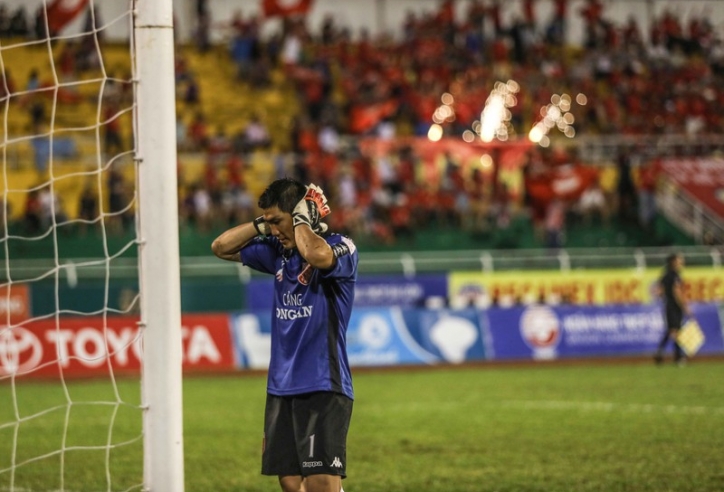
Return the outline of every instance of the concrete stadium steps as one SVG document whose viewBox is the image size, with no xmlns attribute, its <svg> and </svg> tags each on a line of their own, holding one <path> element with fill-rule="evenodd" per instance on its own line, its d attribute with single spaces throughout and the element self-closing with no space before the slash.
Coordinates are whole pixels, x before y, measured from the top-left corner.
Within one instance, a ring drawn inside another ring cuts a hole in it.
<svg viewBox="0 0 724 492">
<path fill-rule="evenodd" d="M 95 182 L 97 175 L 89 174 L 92 168 L 86 165 L 78 164 L 64 163 L 54 165 L 53 168 L 55 193 L 61 198 L 63 210 L 72 218 L 77 217 L 78 211 L 79 199 L 85 185 L 89 181 Z M 8 173 L 8 189 L 7 198 L 10 214 L 13 219 L 21 219 L 24 213 L 28 190 L 39 186 L 49 179 L 48 173 L 42 174 L 37 173 L 34 169 L 27 168 Z M 5 187 L 4 178 L 0 174 L 0 186 Z"/>
<path fill-rule="evenodd" d="M 255 199 L 261 194 L 266 186 L 276 177 L 273 156 L 267 152 L 256 152 L 244 158 L 245 168 L 245 173 L 244 175 L 248 190 Z M 195 183 L 199 182 L 203 183 L 205 176 L 206 156 L 202 153 L 184 153 L 179 155 L 179 161 L 183 169 L 182 176 L 179 181 L 179 185 L 183 193 L 189 187 Z M 225 163 L 221 162 L 218 168 L 218 175 L 220 180 L 226 179 Z"/>
<path fill-rule="evenodd" d="M 188 125 L 198 109 L 202 111 L 206 119 L 210 132 L 214 133 L 219 127 L 223 127 L 228 135 L 234 135 L 244 128 L 254 114 L 259 115 L 266 124 L 275 146 L 280 147 L 288 145 L 288 128 L 292 118 L 298 111 L 298 104 L 293 89 L 280 69 L 274 69 L 271 74 L 269 87 L 255 89 L 238 79 L 235 66 L 224 47 L 216 47 L 204 54 L 198 52 L 194 47 L 181 48 L 180 53 L 186 60 L 190 71 L 199 78 L 200 98 L 200 105 L 196 107 L 181 102 L 177 103 L 177 113 Z M 180 92 L 177 96 L 180 101 L 183 97 L 182 87 Z"/>
<path fill-rule="evenodd" d="M 54 125 L 56 129 L 76 128 L 92 126 L 98 119 L 98 105 L 101 98 L 103 70 L 95 69 L 80 74 L 73 80 L 59 82 L 73 84 L 59 88 L 56 108 Z M 33 69 L 37 69 L 41 85 L 52 85 L 56 77 L 61 77 L 57 63 L 65 42 L 54 43 L 52 47 L 52 60 L 46 44 L 17 46 L 22 40 L 3 41 L 1 54 L 3 66 L 12 68 L 11 76 L 17 93 L 26 90 L 28 78 Z M 1 118 L 7 119 L 8 139 L 23 135 L 28 135 L 31 129 L 30 107 L 36 102 L 40 102 L 45 108 L 44 122 L 50 124 L 55 91 L 51 89 L 34 94 L 29 94 L 12 97 L 0 110 Z M 102 47 L 102 63 L 108 76 L 121 79 L 129 79 L 131 64 L 128 46 L 109 44 Z M 132 127 L 124 121 L 122 129 L 125 138 L 130 138 Z"/>
</svg>

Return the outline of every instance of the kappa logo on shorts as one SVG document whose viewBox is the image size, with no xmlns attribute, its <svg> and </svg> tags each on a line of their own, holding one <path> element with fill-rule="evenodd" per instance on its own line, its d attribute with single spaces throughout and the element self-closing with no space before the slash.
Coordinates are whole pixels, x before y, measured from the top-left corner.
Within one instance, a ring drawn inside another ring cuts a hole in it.
<svg viewBox="0 0 724 492">
<path fill-rule="evenodd" d="M 337 457 L 336 456 L 330 466 L 333 467 L 342 468 L 343 466 L 339 458 Z"/>
<path fill-rule="evenodd" d="M 319 467 L 323 466 L 323 465 L 322 461 L 304 461 L 306 462 L 302 462 L 302 467 L 305 468 L 310 468 Z"/>
</svg>

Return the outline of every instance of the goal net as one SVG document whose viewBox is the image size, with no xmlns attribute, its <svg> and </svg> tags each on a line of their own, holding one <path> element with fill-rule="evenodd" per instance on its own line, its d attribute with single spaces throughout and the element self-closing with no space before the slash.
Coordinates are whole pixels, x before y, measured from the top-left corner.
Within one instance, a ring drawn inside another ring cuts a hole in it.
<svg viewBox="0 0 724 492">
<path fill-rule="evenodd" d="M 0 491 L 183 490 L 181 419 L 181 350 L 177 220 L 173 43 L 171 0 L 136 0 L 94 3 L 88 0 L 23 0 L 3 6 L 10 21 L 0 27 L 0 103 L 2 164 L 0 202 Z"/>
</svg>

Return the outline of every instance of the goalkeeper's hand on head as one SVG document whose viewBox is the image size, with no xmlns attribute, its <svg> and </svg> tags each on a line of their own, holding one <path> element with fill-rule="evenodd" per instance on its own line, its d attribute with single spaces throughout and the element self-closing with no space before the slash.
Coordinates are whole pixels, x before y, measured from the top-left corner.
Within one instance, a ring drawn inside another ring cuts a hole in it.
<svg viewBox="0 0 724 492">
<path fill-rule="evenodd" d="M 314 232 L 320 234 L 326 232 L 327 228 L 326 224 L 320 223 L 320 220 L 330 214 L 331 210 L 327 202 L 327 198 L 321 188 L 313 184 L 307 185 L 307 191 L 305 195 L 297 204 L 292 213 L 293 222 L 293 226 L 307 225 L 314 230 Z"/>
</svg>

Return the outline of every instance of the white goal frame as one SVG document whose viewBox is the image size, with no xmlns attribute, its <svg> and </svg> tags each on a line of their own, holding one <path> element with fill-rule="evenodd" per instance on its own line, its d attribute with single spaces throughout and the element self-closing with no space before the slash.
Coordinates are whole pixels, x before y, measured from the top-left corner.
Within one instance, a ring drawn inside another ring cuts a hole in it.
<svg viewBox="0 0 724 492">
<path fill-rule="evenodd" d="M 182 492 L 184 488 L 181 325 L 176 150 L 173 13 L 172 0 L 134 0 L 133 50 L 136 69 L 136 130 L 138 168 L 139 272 L 141 312 L 141 325 L 144 333 L 142 375 L 142 391 L 144 442 L 144 489 L 150 491 Z"/>
</svg>

